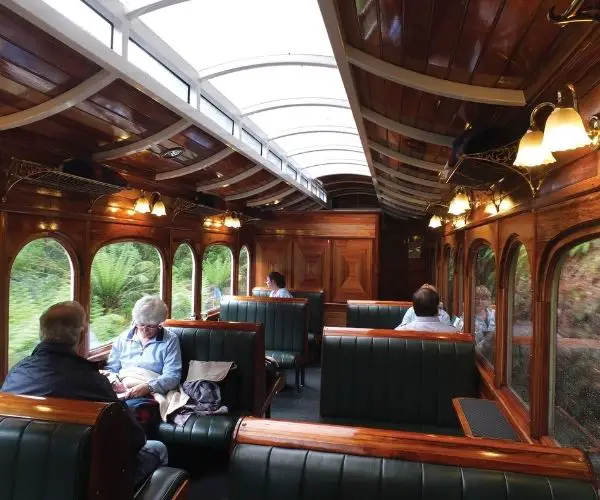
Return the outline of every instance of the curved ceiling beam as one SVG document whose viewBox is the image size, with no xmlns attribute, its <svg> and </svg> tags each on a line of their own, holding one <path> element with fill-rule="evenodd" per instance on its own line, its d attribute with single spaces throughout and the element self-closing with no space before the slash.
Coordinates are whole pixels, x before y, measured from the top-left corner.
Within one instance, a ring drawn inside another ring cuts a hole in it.
<svg viewBox="0 0 600 500">
<path fill-rule="evenodd" d="M 334 133 L 358 136 L 356 129 L 349 127 L 326 125 L 321 126 L 307 127 L 299 127 L 283 130 L 270 137 L 269 140 L 272 141 L 282 138 L 297 135 L 319 133 Z"/>
<path fill-rule="evenodd" d="M 275 179 L 275 180 L 266 184 L 260 186 L 250 191 L 235 194 L 224 197 L 224 201 L 233 201 L 242 199 L 249 198 L 258 194 L 260 194 L 276 186 L 282 182 L 282 179 Z"/>
<path fill-rule="evenodd" d="M 295 188 L 291 188 L 284 191 L 280 191 L 278 194 L 268 196 L 268 197 L 245 203 L 247 207 L 256 207 L 275 202 L 284 198 L 297 191 Z"/>
<path fill-rule="evenodd" d="M 97 161 L 105 161 L 137 153 L 163 141 L 170 138 L 186 129 L 193 124 L 187 120 L 182 119 L 170 126 L 142 140 L 124 146 L 94 154 L 93 159 Z"/>
<path fill-rule="evenodd" d="M 375 168 L 393 177 L 412 183 L 439 189 L 447 190 L 450 186 L 447 184 L 443 184 L 436 181 L 425 179 L 404 173 L 386 166 L 379 162 L 374 162 Z"/>
<path fill-rule="evenodd" d="M 212 183 L 198 184 L 196 188 L 197 191 L 200 192 L 208 191 L 223 188 L 235 184 L 244 180 L 261 171 L 263 167 L 255 165 L 255 166 L 235 176 Z"/>
<path fill-rule="evenodd" d="M 190 0 L 158 0 L 158 1 L 131 11 L 126 14 L 126 17 L 130 20 L 134 19 L 143 15 L 169 6 L 174 5 L 185 2 Z"/>
<path fill-rule="evenodd" d="M 341 145 L 324 145 L 322 146 L 310 146 L 303 148 L 296 149 L 291 151 L 287 153 L 288 158 L 310 153 L 328 151 L 334 151 L 355 152 L 362 153 L 363 151 L 362 146 Z"/>
<path fill-rule="evenodd" d="M 347 160 L 342 159 L 338 160 L 335 160 L 313 164 L 308 165 L 299 169 L 301 172 L 308 169 L 322 166 L 331 165 L 352 165 L 368 167 L 367 163 L 359 160 Z M 351 174 L 351 172 L 348 173 Z"/>
<path fill-rule="evenodd" d="M 464 101 L 498 105 L 522 107 L 527 104 L 524 92 L 520 90 L 515 90 L 485 87 L 455 82 L 441 79 L 415 72 L 387 62 L 351 46 L 346 46 L 346 54 L 350 63 L 372 74 L 404 86 L 432 94 Z"/>
<path fill-rule="evenodd" d="M 341 185 L 342 184 L 346 184 L 349 186 L 353 186 L 357 185 L 362 186 L 368 186 L 373 187 L 373 183 L 368 181 L 361 181 L 350 179 L 352 180 L 342 180 L 331 182 L 325 182 L 324 181 L 323 186 L 326 190 L 333 186 Z"/>
<path fill-rule="evenodd" d="M 360 195 L 377 196 L 375 192 L 366 190 L 358 189 L 341 188 L 337 189 L 328 191 L 328 196 L 335 197 L 343 196 L 348 195 Z"/>
<path fill-rule="evenodd" d="M 281 203 L 277 205 L 277 210 L 279 210 L 287 208 L 302 202 L 309 198 L 304 197 L 301 197 L 285 203 Z"/>
<path fill-rule="evenodd" d="M 392 190 L 388 188 L 383 185 L 379 185 L 378 190 L 389 197 L 399 201 L 410 203 L 416 205 L 424 206 L 428 206 L 429 202 L 425 200 L 411 196 L 405 195 Z"/>
<path fill-rule="evenodd" d="M 437 173 L 443 169 L 444 165 L 418 159 L 393 150 L 372 140 L 369 140 L 369 147 L 374 150 L 388 157 L 410 165 Z"/>
<path fill-rule="evenodd" d="M 155 180 L 165 180 L 183 176 L 203 170 L 221 161 L 235 152 L 226 146 L 224 149 L 212 156 L 190 165 L 186 166 L 167 172 L 156 174 Z"/>
<path fill-rule="evenodd" d="M 348 103 L 345 99 L 323 98 L 314 97 L 316 98 L 300 97 L 302 98 L 293 98 L 274 100 L 256 104 L 245 108 L 242 111 L 242 116 L 247 117 L 259 113 L 293 107 L 325 107 L 347 109 L 351 109 Z"/>
<path fill-rule="evenodd" d="M 309 200 L 309 201 L 301 203 L 297 206 L 293 208 L 294 211 L 298 210 L 299 211 L 303 211 L 309 209 L 307 208 L 312 208 L 315 204 L 313 200 Z"/>
<path fill-rule="evenodd" d="M 408 194 L 412 194 L 416 196 L 430 200 L 439 200 L 442 195 L 437 195 L 433 193 L 429 192 L 422 191 L 408 187 L 402 184 L 394 182 L 385 178 L 378 176 L 377 181 L 381 184 L 390 188 L 394 190 L 398 190 Z"/>
<path fill-rule="evenodd" d="M 383 200 L 388 204 L 405 211 L 415 213 L 424 213 L 426 209 L 409 204 L 400 202 L 382 193 L 378 193 L 378 197 Z"/>
<path fill-rule="evenodd" d="M 47 101 L 24 110 L 0 117 L 0 130 L 7 130 L 31 124 L 60 113 L 76 105 L 94 95 L 114 81 L 117 78 L 116 75 L 106 70 L 102 70 L 89 78 L 67 91 Z"/>
<path fill-rule="evenodd" d="M 370 122 L 406 137 L 437 145 L 451 147 L 455 138 L 430 132 L 403 124 L 386 117 L 366 107 L 362 106 L 361 111 L 363 118 Z"/>
<path fill-rule="evenodd" d="M 380 199 L 381 206 L 384 211 L 390 212 L 397 216 L 407 217 L 414 218 L 418 218 L 422 216 L 416 213 L 404 210 L 388 204 L 384 200 Z"/>
<path fill-rule="evenodd" d="M 280 55 L 263 56 L 244 59 L 229 62 L 207 68 L 199 71 L 199 76 L 200 80 L 207 80 L 237 72 L 267 67 L 288 66 L 309 66 L 314 67 L 337 68 L 336 60 L 330 56 L 307 54 L 278 54 Z"/>
</svg>

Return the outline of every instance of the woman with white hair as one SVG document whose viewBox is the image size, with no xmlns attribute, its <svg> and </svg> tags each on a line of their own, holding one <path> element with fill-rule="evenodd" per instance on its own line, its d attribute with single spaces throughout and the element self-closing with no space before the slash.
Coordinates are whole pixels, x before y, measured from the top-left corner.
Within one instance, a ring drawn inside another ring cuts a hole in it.
<svg viewBox="0 0 600 500">
<path fill-rule="evenodd" d="M 177 336 L 164 329 L 161 325 L 167 318 L 168 314 L 167 305 L 157 296 L 144 296 L 135 303 L 132 314 L 133 323 L 131 328 L 120 335 L 113 344 L 111 352 L 105 369 L 118 376 L 119 372 L 138 368 L 156 374 L 156 378 L 133 386 L 122 388 L 126 399 L 133 399 L 147 397 L 153 394 L 166 394 L 179 386 L 182 366 L 180 347 Z"/>
</svg>

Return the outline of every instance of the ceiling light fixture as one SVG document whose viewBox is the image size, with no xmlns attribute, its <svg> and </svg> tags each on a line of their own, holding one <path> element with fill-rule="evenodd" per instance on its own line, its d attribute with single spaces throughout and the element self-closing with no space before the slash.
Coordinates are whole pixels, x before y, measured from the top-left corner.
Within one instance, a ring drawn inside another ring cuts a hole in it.
<svg viewBox="0 0 600 500">
<path fill-rule="evenodd" d="M 547 15 L 548 20 L 553 24 L 564 25 L 573 23 L 592 22 L 596 22 L 600 23 L 600 13 L 597 8 L 592 7 L 584 8 L 585 0 L 573 0 L 570 5 L 563 14 L 557 14 L 554 6 L 550 9 Z"/>
<path fill-rule="evenodd" d="M 543 108 L 547 106 L 555 108 L 554 104 L 549 102 L 545 102 L 536 106 L 532 111 L 530 118 L 530 127 L 521 139 L 519 143 L 517 155 L 513 164 L 514 166 L 523 167 L 532 167 L 554 163 L 557 161 L 548 148 L 543 143 L 544 133 L 537 128 L 536 119 L 537 113 Z"/>
<path fill-rule="evenodd" d="M 174 147 L 166 150 L 162 152 L 160 156 L 164 158 L 171 159 L 177 158 L 178 157 L 182 155 L 185 151 L 185 149 L 181 147 Z"/>
<path fill-rule="evenodd" d="M 450 203 L 448 210 L 448 213 L 455 215 L 462 215 L 470 209 L 470 204 L 468 196 L 462 191 L 460 189 Z"/>
<path fill-rule="evenodd" d="M 442 221 L 441 217 L 437 215 L 433 215 L 430 220 L 428 226 L 431 228 L 438 228 L 442 226 Z"/>
<path fill-rule="evenodd" d="M 166 215 L 166 208 L 161 198 L 161 194 L 157 192 L 153 192 L 147 195 L 145 191 L 141 189 L 140 197 L 136 199 L 134 206 L 134 211 L 141 214 L 150 213 L 155 216 L 161 217 Z"/>
</svg>

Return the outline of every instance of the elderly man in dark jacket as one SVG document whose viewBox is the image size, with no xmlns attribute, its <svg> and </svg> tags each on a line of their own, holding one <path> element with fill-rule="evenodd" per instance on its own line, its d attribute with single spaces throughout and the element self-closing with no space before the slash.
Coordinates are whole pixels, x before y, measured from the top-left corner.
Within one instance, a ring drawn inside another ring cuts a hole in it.
<svg viewBox="0 0 600 500">
<path fill-rule="evenodd" d="M 16 394 L 104 402 L 112 402 L 119 401 L 108 380 L 99 373 L 95 365 L 77 354 L 77 348 L 82 341 L 85 328 L 85 311 L 78 302 L 64 302 L 53 305 L 40 316 L 40 342 L 35 348 L 32 354 L 15 365 L 8 374 L 0 391 Z M 167 463 L 167 454 L 165 445 L 157 441 L 147 441 L 143 429 L 128 409 L 131 422 L 131 449 L 135 459 L 135 468 L 134 479 L 138 485 L 160 465 Z"/>
</svg>

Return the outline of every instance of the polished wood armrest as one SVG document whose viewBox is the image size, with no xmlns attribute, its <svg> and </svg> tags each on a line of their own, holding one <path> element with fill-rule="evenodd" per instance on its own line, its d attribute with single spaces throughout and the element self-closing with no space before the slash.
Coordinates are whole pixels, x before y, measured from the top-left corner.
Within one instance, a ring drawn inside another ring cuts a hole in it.
<svg viewBox="0 0 600 500">
<path fill-rule="evenodd" d="M 281 372 L 283 373 L 278 373 L 276 377 L 270 387 L 267 387 L 267 392 L 265 401 L 260 411 L 260 416 L 270 416 L 270 408 L 273 400 L 276 394 L 283 390 L 285 386 L 285 373 Z"/>
</svg>

